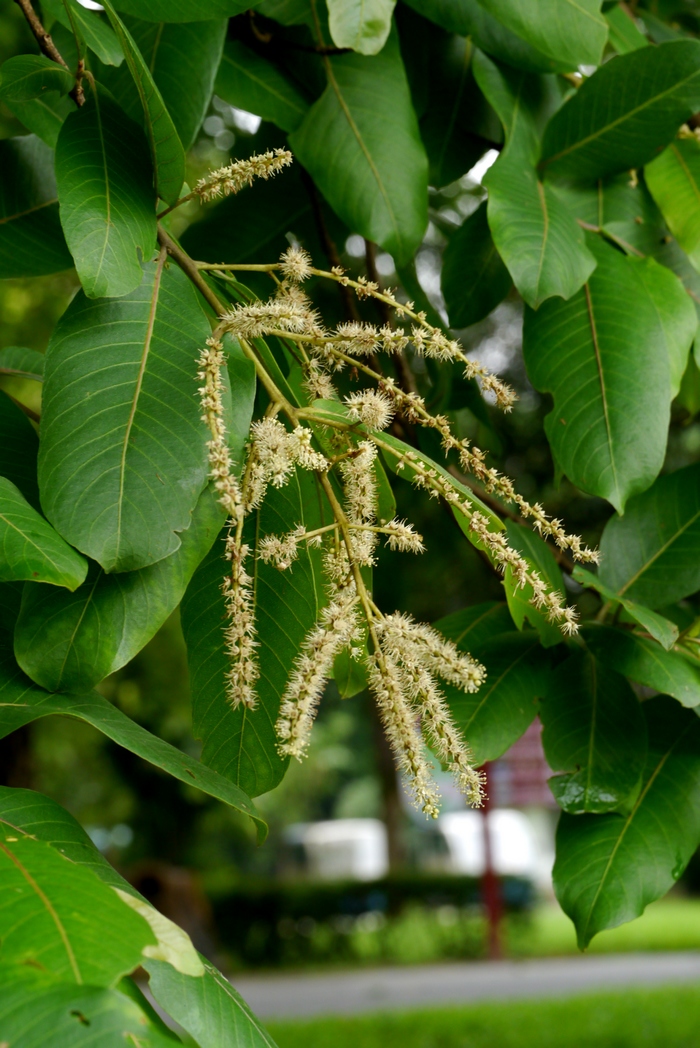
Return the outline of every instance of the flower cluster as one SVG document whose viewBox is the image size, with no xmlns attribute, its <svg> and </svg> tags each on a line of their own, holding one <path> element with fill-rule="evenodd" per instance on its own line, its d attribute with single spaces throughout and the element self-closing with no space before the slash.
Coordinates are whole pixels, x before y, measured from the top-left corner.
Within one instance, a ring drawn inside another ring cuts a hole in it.
<svg viewBox="0 0 700 1048">
<path fill-rule="evenodd" d="M 239 160 L 214 171 L 198 181 L 193 192 L 204 202 L 237 193 L 243 188 L 251 185 L 256 178 L 268 179 L 293 162 L 292 154 L 288 150 L 277 149 L 254 155 L 246 159 Z"/>
<path fill-rule="evenodd" d="M 222 343 L 216 339 L 210 337 L 198 360 L 199 370 L 196 377 L 205 384 L 198 390 L 203 411 L 202 419 L 207 425 L 211 433 L 211 438 L 207 443 L 210 471 L 210 476 L 214 481 L 215 488 L 219 494 L 219 500 L 229 517 L 236 520 L 243 516 L 242 498 L 239 483 L 233 471 L 233 467 L 226 437 L 226 429 L 223 418 L 222 389 L 221 370 L 225 363 Z"/>
</svg>

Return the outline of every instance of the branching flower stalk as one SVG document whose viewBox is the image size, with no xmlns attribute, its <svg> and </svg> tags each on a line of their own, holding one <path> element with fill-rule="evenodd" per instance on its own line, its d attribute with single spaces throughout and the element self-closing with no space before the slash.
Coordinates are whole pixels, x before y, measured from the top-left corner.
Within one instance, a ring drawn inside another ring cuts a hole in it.
<svg viewBox="0 0 700 1048">
<path fill-rule="evenodd" d="M 400 614 L 386 615 L 374 604 L 361 570 L 375 564 L 377 544 L 382 538 L 391 549 L 420 554 L 424 540 L 407 520 L 379 520 L 377 474 L 380 450 L 417 487 L 447 502 L 472 540 L 513 583 L 568 636 L 576 632 L 576 614 L 524 556 L 510 546 L 501 525 L 450 472 L 384 434 L 396 416 L 438 432 L 446 455 L 456 452 L 460 466 L 498 497 L 513 504 L 541 535 L 585 562 L 598 557 L 537 504 L 531 505 L 516 491 L 511 479 L 486 465 L 484 452 L 454 435 L 448 417 L 430 412 L 418 392 L 407 391 L 375 367 L 375 356 L 412 352 L 441 361 L 456 362 L 508 411 L 516 397 L 510 387 L 465 354 L 460 345 L 428 322 L 425 315 L 363 277 L 353 281 L 341 269 L 317 270 L 303 248 L 291 246 L 276 264 L 237 267 L 196 264 L 169 245 L 170 252 L 216 308 L 220 321 L 198 360 L 202 417 L 212 434 L 207 444 L 211 479 L 227 517 L 224 642 L 229 662 L 225 692 L 231 707 L 255 709 L 259 675 L 254 606 L 255 582 L 246 567 L 247 558 L 280 571 L 293 571 L 305 547 L 322 546 L 326 580 L 326 600 L 293 661 L 275 725 L 279 754 L 300 759 L 306 755 L 317 709 L 337 657 L 343 650 L 364 663 L 368 684 L 399 768 L 405 773 L 414 802 L 431 818 L 439 813 L 439 795 L 426 748 L 427 742 L 471 805 L 481 804 L 484 784 L 451 713 L 439 680 L 472 694 L 485 680 L 485 668 L 431 627 Z M 232 334 L 252 362 L 271 401 L 262 418 L 252 423 L 241 482 L 228 447 L 222 400 L 225 332 Z M 273 489 L 286 486 L 299 468 L 315 473 L 333 521 L 308 531 L 303 521 L 291 521 L 285 534 L 259 534 L 245 523 Z M 312 277 L 330 279 L 353 289 L 360 299 L 373 298 L 392 308 L 404 327 L 381 326 L 352 321 L 329 331 L 300 284 Z M 205 269 L 224 272 L 239 268 L 280 275 L 271 299 L 221 307 L 200 274 Z M 264 336 L 275 336 L 293 346 L 304 375 L 308 404 L 293 405 L 276 385 L 252 342 Z M 232 164 L 200 181 L 193 192 L 204 200 L 241 188 L 255 177 L 269 177 L 292 160 L 289 154 L 279 151 Z M 346 368 L 371 383 L 340 398 L 333 377 Z"/>
</svg>

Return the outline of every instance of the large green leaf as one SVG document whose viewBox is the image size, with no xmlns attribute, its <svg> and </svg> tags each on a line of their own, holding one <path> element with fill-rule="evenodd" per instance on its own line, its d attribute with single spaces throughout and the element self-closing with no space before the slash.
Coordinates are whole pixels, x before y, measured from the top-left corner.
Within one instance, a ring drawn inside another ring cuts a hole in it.
<svg viewBox="0 0 700 1048">
<path fill-rule="evenodd" d="M 38 381 L 43 381 L 44 354 L 32 349 L 16 346 L 11 346 L 0 350 L 0 376 L 11 376 L 21 378 L 28 378 Z"/>
<path fill-rule="evenodd" d="M 286 131 L 292 131 L 299 125 L 309 109 L 308 103 L 293 82 L 289 80 L 280 68 L 237 40 L 228 40 L 225 45 L 223 55 L 216 78 L 215 88 L 217 95 L 232 105 L 256 114 Z"/>
<path fill-rule="evenodd" d="M 445 686 L 444 690 L 451 712 L 463 733 L 478 765 L 501 756 L 526 730 L 537 713 L 537 701 L 548 691 L 550 674 L 550 659 L 541 648 L 536 633 L 497 632 L 507 627 L 507 613 L 502 605 L 481 605 L 450 616 L 435 623 L 437 629 L 484 665 L 488 676 L 477 693 L 467 694 L 450 685 Z"/>
<path fill-rule="evenodd" d="M 39 496 L 36 478 L 36 468 L 38 448 L 38 439 L 35 430 L 25 414 L 7 395 L 0 393 L 0 477 L 5 477 L 17 487 L 28 502 L 35 508 L 39 509 Z"/>
<path fill-rule="evenodd" d="M 624 517 L 615 516 L 606 524 L 601 541 L 601 563 L 599 574 L 601 581 L 618 595 L 657 609 L 678 601 L 700 589 L 700 465 L 696 464 L 660 477 L 648 491 L 636 497 L 629 505 Z"/>
<path fill-rule="evenodd" d="M 290 146 L 335 211 L 350 228 L 383 247 L 401 264 L 409 260 L 422 240 L 427 224 L 427 194 L 428 166 L 409 92 L 396 33 L 394 29 L 382 52 L 371 58 L 348 54 L 325 60 L 329 85 L 290 137 Z"/>
<path fill-rule="evenodd" d="M 700 269 L 700 143 L 694 138 L 675 141 L 659 156 L 645 167 L 645 180 L 670 229 L 697 269 Z"/>
<path fill-rule="evenodd" d="M 581 180 L 591 180 L 639 166 L 649 161 L 673 139 L 680 124 L 700 108 L 700 42 L 693 40 L 666 42 L 657 47 L 643 48 L 604 63 L 581 87 L 552 119 L 547 127 L 542 144 L 542 167 L 551 173 Z"/>
<path fill-rule="evenodd" d="M 147 922 L 122 902 L 115 892 L 89 870 L 70 861 L 48 844 L 25 835 L 5 825 L 0 825 L 0 930 L 3 965 L 31 965 L 65 981 L 108 987 L 140 964 L 143 948 L 156 942 Z"/>
<path fill-rule="evenodd" d="M 204 976 L 198 978 L 184 975 L 162 961 L 147 961 L 144 966 L 149 975 L 149 989 L 155 999 L 181 1027 L 193 1037 L 200 1048 L 276 1048 L 274 1042 L 227 979 L 212 965 L 205 963 Z"/>
<path fill-rule="evenodd" d="M 71 90 L 75 82 L 70 71 L 42 55 L 18 55 L 4 62 L 1 69 L 2 81 L 0 88 L 0 97 L 7 99 L 26 100 L 40 97 L 48 92 L 57 91 L 61 94 L 65 94 Z"/>
<path fill-rule="evenodd" d="M 74 111 L 74 102 L 67 96 L 52 91 L 39 98 L 23 100 L 9 99 L 3 99 L 5 105 L 30 132 L 34 134 L 52 149 L 55 149 L 59 132 L 68 113 Z"/>
<path fill-rule="evenodd" d="M 56 328 L 47 351 L 42 414 L 39 479 L 43 508 L 48 518 L 68 541 L 99 562 L 106 571 L 131 571 L 156 562 L 180 548 L 180 532 L 185 529 L 207 477 L 206 428 L 200 417 L 196 358 L 211 331 L 190 283 L 177 267 L 162 268 L 162 260 L 146 265 L 141 286 L 123 299 L 91 301 L 78 293 Z"/>
<path fill-rule="evenodd" d="M 335 45 L 340 48 L 348 48 L 367 56 L 375 55 L 384 47 L 391 28 L 393 12 L 397 0 L 327 0 L 330 34 Z"/>
<path fill-rule="evenodd" d="M 529 376 L 535 388 L 553 395 L 554 407 L 544 423 L 558 465 L 578 487 L 607 499 L 622 513 L 629 497 L 649 487 L 663 465 L 677 360 L 688 353 L 698 323 L 693 305 L 675 276 L 652 260 L 626 257 L 603 242 L 590 240 L 598 265 L 585 288 L 567 302 L 548 301 L 536 312 L 527 309 L 524 327 L 524 353 Z"/>
<path fill-rule="evenodd" d="M 204 490 L 194 512 L 191 525 L 183 533 L 181 546 L 176 552 L 154 564 L 137 571 L 106 574 L 94 561 L 83 585 L 73 593 L 64 595 L 53 587 L 33 584 L 25 587 L 20 615 L 15 628 L 14 647 L 18 663 L 31 678 L 49 691 L 85 692 L 127 663 L 142 649 L 178 605 L 195 570 L 211 547 L 222 525 L 222 510 L 208 488 Z"/>
<path fill-rule="evenodd" d="M 538 50 L 571 70 L 576 70 L 580 64 L 599 64 L 608 34 L 608 26 L 600 11 L 602 0 L 539 0 L 534 4 L 529 0 L 479 0 L 480 4 L 504 25 L 520 36 Z"/>
<path fill-rule="evenodd" d="M 603 626 L 592 625 L 585 628 L 584 635 L 587 645 L 600 663 L 623 674 L 642 685 L 673 696 L 683 705 L 691 708 L 700 705 L 700 665 L 696 659 L 685 655 L 680 650 L 666 651 L 651 639 L 630 631 Z"/>
<path fill-rule="evenodd" d="M 631 11 L 626 4 L 621 2 L 606 10 L 604 16 L 609 28 L 609 42 L 619 54 L 624 54 L 649 45 L 650 41 L 638 27 L 638 23 Z"/>
<path fill-rule="evenodd" d="M 19 1048 L 107 1048 L 124 1048 L 131 1045 L 141 1048 L 173 1048 L 174 1041 L 167 1031 L 131 998 L 118 990 L 51 982 L 26 969 L 21 972 L 2 972 L 3 987 L 0 996 L 0 1028 L 8 1043 Z"/>
<path fill-rule="evenodd" d="M 508 293 L 512 284 L 511 277 L 494 244 L 487 221 L 487 206 L 485 201 L 451 236 L 444 254 L 441 284 L 451 327 L 462 328 L 478 322 L 495 308 Z"/>
<path fill-rule="evenodd" d="M 52 153 L 48 146 L 34 135 L 6 139 L 0 143 L 0 278 L 41 275 L 70 268 L 73 263 L 60 226 L 56 184 L 53 173 Z"/>
<path fill-rule="evenodd" d="M 128 17 L 123 22 L 136 46 L 171 118 L 184 149 L 189 149 L 195 140 L 210 103 L 217 69 L 220 63 L 227 22 L 221 19 L 183 24 L 148 22 Z M 127 114 L 138 122 L 143 119 L 143 106 L 129 70 L 123 67 L 118 70 L 103 68 L 100 76 Z"/>
<path fill-rule="evenodd" d="M 117 66 L 123 61 L 124 56 L 116 35 L 110 27 L 97 12 L 88 10 L 77 0 L 42 0 L 42 5 L 62 25 L 72 33 L 76 33 L 98 57 L 104 63 Z"/>
<path fill-rule="evenodd" d="M 562 815 L 557 833 L 554 887 L 561 907 L 575 923 L 580 948 L 584 949 L 596 933 L 637 918 L 649 903 L 665 894 L 676 883 L 700 841 L 700 719 L 665 696 L 643 704 L 649 732 L 649 750 L 641 791 L 629 815 Z"/>
<path fill-rule="evenodd" d="M 148 21 L 161 22 L 190 22 L 234 16 L 247 10 L 259 6 L 260 0 L 148 0 L 147 5 L 140 0 L 118 0 L 115 6 L 118 10 Z"/>
<path fill-rule="evenodd" d="M 561 808 L 571 814 L 611 812 L 635 800 L 647 754 L 647 728 L 641 704 L 623 675 L 608 667 L 600 666 L 590 654 L 578 650 L 557 668 L 552 677 L 550 689 L 540 705 L 540 715 L 543 725 L 542 739 L 548 764 L 552 768 L 566 773 L 550 778 L 550 787 Z"/>
<path fill-rule="evenodd" d="M 508 605 L 512 618 L 519 630 L 523 630 L 527 622 L 537 630 L 541 644 L 545 647 L 551 647 L 563 642 L 564 637 L 558 625 L 548 620 L 546 613 L 531 603 L 533 593 L 531 585 L 519 586 L 511 568 L 507 568 L 504 578 L 504 586 Z M 533 530 L 508 519 L 506 526 L 509 545 L 522 554 L 531 566 L 547 584 L 550 590 L 558 592 L 565 602 L 566 597 L 562 575 L 551 548 Z"/>
<path fill-rule="evenodd" d="M 66 118 L 58 136 L 55 165 L 61 223 L 85 293 L 92 298 L 105 296 L 120 297 L 132 291 L 142 282 L 141 259 L 148 260 L 153 252 L 156 234 L 155 199 L 148 147 L 141 130 L 100 88 L 91 91 L 85 104 Z"/>
<path fill-rule="evenodd" d="M 23 675 L 9 650 L 0 652 L 0 737 L 4 737 L 16 729 L 41 717 L 53 714 L 72 716 L 91 724 L 114 742 L 185 783 L 221 800 L 255 820 L 259 836 L 264 838 L 266 829 L 251 800 L 240 788 L 210 768 L 152 734 L 133 721 L 97 693 L 81 696 L 55 695 L 41 689 Z"/>
<path fill-rule="evenodd" d="M 621 606 L 628 616 L 644 628 L 657 641 L 667 650 L 670 650 L 678 639 L 679 631 L 678 626 L 670 620 L 643 605 L 620 597 L 602 583 L 598 577 L 577 564 L 573 571 L 573 578 L 583 586 L 597 590 L 606 602 Z M 658 690 L 668 691 L 667 687 Z"/>
<path fill-rule="evenodd" d="M 64 540 L 27 501 L 19 490 L 10 480 L 0 476 L 0 579 L 4 581 L 19 580 L 33 580 L 74 590 L 84 581 L 87 570 L 87 561 L 68 545 Z"/>
<path fill-rule="evenodd" d="M 247 570 L 254 578 L 260 679 L 257 686 L 258 708 L 233 710 L 225 699 L 225 675 L 227 668 L 223 631 L 226 619 L 221 585 L 226 566 L 219 541 L 194 576 L 182 603 L 182 624 L 188 651 L 193 707 L 193 733 L 203 741 L 202 761 L 233 781 L 253 797 L 270 790 L 283 778 L 288 762 L 277 754 L 274 728 L 282 694 L 303 639 L 317 618 L 317 603 L 314 573 L 316 564 L 305 550 L 290 570 L 282 572 L 253 558 L 258 539 L 269 533 L 284 534 L 304 520 L 300 480 L 296 474 L 285 488 L 271 490 L 253 521 L 249 540 L 253 548 Z"/>
<path fill-rule="evenodd" d="M 595 259 L 586 246 L 583 231 L 549 185 L 540 181 L 535 168 L 539 149 L 538 128 L 544 118 L 560 101 L 559 87 L 553 77 L 539 77 L 497 65 L 480 53 L 475 56 L 474 71 L 478 84 L 498 114 L 504 128 L 506 144 L 498 159 L 485 176 L 484 183 L 488 190 L 488 219 L 495 245 L 526 303 L 535 309 L 552 295 L 568 299 L 581 287 L 595 267 Z"/>
<path fill-rule="evenodd" d="M 552 72 L 566 69 L 566 65 L 541 53 L 495 18 L 476 0 L 404 0 L 412 7 L 425 17 L 453 33 L 463 36 L 470 36 L 476 45 L 486 53 L 516 68 L 531 72 Z"/>
<path fill-rule="evenodd" d="M 185 169 L 185 154 L 175 126 L 153 77 L 153 73 L 131 35 L 109 1 L 105 0 L 104 7 L 111 21 L 122 48 L 142 105 L 145 127 L 149 142 L 156 189 L 160 198 L 173 205 L 177 200 L 184 181 Z"/>
</svg>

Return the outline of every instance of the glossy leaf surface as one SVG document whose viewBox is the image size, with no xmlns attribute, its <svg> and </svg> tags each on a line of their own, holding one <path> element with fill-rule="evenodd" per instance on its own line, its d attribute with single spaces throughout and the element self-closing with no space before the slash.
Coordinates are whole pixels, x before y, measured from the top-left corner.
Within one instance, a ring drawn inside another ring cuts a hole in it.
<svg viewBox="0 0 700 1048">
<path fill-rule="evenodd" d="M 67 115 L 74 110 L 74 104 L 70 98 L 55 91 L 51 91 L 40 98 L 23 100 L 11 99 L 3 99 L 6 106 L 28 130 L 52 149 L 55 149 L 59 133 Z"/>
<path fill-rule="evenodd" d="M 536 388 L 553 396 L 554 408 L 544 423 L 558 465 L 581 489 L 608 499 L 621 513 L 630 497 L 650 486 L 664 462 L 672 393 L 671 376 L 677 357 L 688 353 L 697 325 L 695 310 L 678 280 L 670 272 L 653 261 L 626 257 L 607 245 L 591 241 L 598 265 L 585 288 L 567 302 L 549 301 L 536 312 L 527 310 L 524 329 L 524 352 L 528 374 Z"/>
<path fill-rule="evenodd" d="M 128 30 L 113 8 L 109 0 L 105 0 L 104 6 L 122 48 L 142 105 L 146 131 L 149 143 L 156 187 L 159 197 L 171 205 L 177 201 L 184 180 L 185 170 L 185 154 L 175 126 L 152 75 L 152 71 Z"/>
<path fill-rule="evenodd" d="M 580 584 L 597 590 L 605 600 L 620 605 L 631 618 L 649 632 L 653 638 L 657 641 L 667 650 L 671 649 L 678 638 L 679 632 L 677 625 L 673 622 L 643 605 L 619 597 L 590 572 L 577 565 L 573 571 L 573 578 Z M 667 687 L 658 690 L 668 691 Z"/>
<path fill-rule="evenodd" d="M 506 144 L 498 159 L 485 176 L 484 183 L 488 190 L 488 220 L 495 245 L 524 300 L 534 309 L 553 295 L 568 299 L 580 288 L 595 267 L 595 259 L 586 246 L 583 232 L 548 184 L 540 181 L 535 168 L 538 155 L 538 129 L 543 119 L 559 102 L 559 88 L 554 78 L 536 77 L 495 64 L 481 53 L 474 60 L 475 76 L 480 87 L 498 114 L 504 129 Z"/>
<path fill-rule="evenodd" d="M 503 24 L 538 50 L 571 70 L 576 70 L 582 64 L 599 65 L 608 35 L 608 26 L 601 12 L 601 0 L 539 0 L 535 5 L 526 0 L 479 0 L 480 5 Z"/>
<path fill-rule="evenodd" d="M 380 54 L 370 59 L 354 54 L 342 55 L 329 60 L 327 67 L 328 85 L 289 140 L 293 151 L 337 214 L 353 230 L 378 244 L 395 257 L 399 264 L 409 259 L 422 239 L 427 223 L 427 162 L 410 96 L 397 38 L 394 31 Z"/>
<path fill-rule="evenodd" d="M 555 891 L 561 906 L 575 924 L 580 948 L 585 948 L 594 936 L 605 929 L 615 927 L 640 915 L 648 904 L 666 893 L 680 876 L 700 841 L 700 720 L 690 711 L 684 710 L 666 696 L 643 703 L 649 736 L 649 750 L 640 793 L 628 816 L 615 814 L 574 816 L 563 813 L 558 827 L 554 876 Z"/>
<path fill-rule="evenodd" d="M 216 78 L 215 88 L 217 95 L 234 106 L 256 114 L 286 131 L 292 131 L 301 123 L 310 106 L 294 83 L 288 79 L 280 68 L 237 40 L 229 40 L 225 44 L 223 54 Z"/>
<path fill-rule="evenodd" d="M 148 260 L 153 252 L 156 234 L 155 200 L 147 145 L 142 132 L 105 93 L 98 89 L 91 92 L 85 104 L 66 118 L 58 137 L 55 163 L 61 223 L 85 293 L 91 298 L 124 296 L 139 286 L 143 276 L 141 260 Z"/>
<path fill-rule="evenodd" d="M 588 653 L 576 652 L 553 672 L 549 691 L 540 705 L 540 715 L 543 725 L 542 740 L 548 765 L 556 771 L 567 773 L 554 776 L 549 784 L 560 807 L 571 814 L 610 812 L 627 802 L 639 787 L 647 752 L 647 727 L 640 702 L 623 676 L 608 666 L 602 666 Z"/>
<path fill-rule="evenodd" d="M 0 579 L 6 581 L 23 579 L 44 582 L 74 590 L 81 584 L 87 571 L 87 561 L 66 543 L 61 537 L 27 501 L 18 489 L 10 480 L 0 476 Z"/>
<path fill-rule="evenodd" d="M 700 144 L 693 138 L 676 140 L 659 156 L 645 167 L 645 180 L 671 231 L 690 258 L 696 269 L 700 269 Z"/>
<path fill-rule="evenodd" d="M 162 262 L 147 264 L 140 287 L 123 299 L 91 301 L 79 293 L 56 328 L 47 352 L 39 463 L 39 482 L 44 512 L 63 536 L 109 571 L 131 571 L 156 562 L 176 551 L 207 477 L 206 432 L 197 401 L 196 358 L 211 331 L 190 283 L 177 267 L 162 268 Z"/>
<path fill-rule="evenodd" d="M 117 37 L 110 27 L 96 11 L 87 9 L 76 0 L 43 0 L 43 7 L 49 11 L 53 17 L 72 34 L 76 31 L 79 36 L 103 63 L 118 66 L 123 60 L 124 56 Z"/>
<path fill-rule="evenodd" d="M 34 135 L 6 139 L 0 142 L 0 278 L 41 275 L 60 271 L 72 267 L 73 261 L 65 242 L 59 219 L 58 199 L 55 179 L 53 175 L 52 154 L 48 146 Z"/>
<path fill-rule="evenodd" d="M 601 563 L 599 574 L 601 581 L 618 595 L 644 604 L 652 608 L 659 608 L 682 599 L 700 588 L 700 467 L 696 464 L 659 478 L 648 491 L 636 497 L 629 505 L 623 518 L 615 515 L 606 525 L 601 541 Z"/>
<path fill-rule="evenodd" d="M 679 651 L 665 651 L 654 641 L 637 633 L 605 626 L 592 625 L 585 629 L 586 643 L 599 662 L 618 671 L 637 683 L 674 697 L 684 706 L 693 708 L 700 705 L 700 663 L 695 659 Z"/>
<path fill-rule="evenodd" d="M 591 180 L 637 167 L 649 161 L 673 139 L 679 126 L 700 107 L 700 42 L 693 40 L 665 42 L 655 48 L 643 48 L 604 63 L 582 86 L 550 121 L 542 143 L 542 167 L 548 172 L 581 180 Z"/>
<path fill-rule="evenodd" d="M 508 293 L 512 283 L 510 275 L 494 244 L 486 218 L 487 204 L 483 203 L 451 236 L 445 251 L 441 280 L 443 293 L 451 327 L 456 328 L 466 327 L 481 320 L 497 306 Z"/>
<path fill-rule="evenodd" d="M 40 97 L 47 92 L 54 91 L 65 94 L 71 90 L 75 81 L 70 72 L 53 61 L 41 55 L 20 55 L 9 59 L 3 63 L 1 71 L 2 79 L 0 86 L 0 96 L 4 99 L 26 100 Z"/>
</svg>

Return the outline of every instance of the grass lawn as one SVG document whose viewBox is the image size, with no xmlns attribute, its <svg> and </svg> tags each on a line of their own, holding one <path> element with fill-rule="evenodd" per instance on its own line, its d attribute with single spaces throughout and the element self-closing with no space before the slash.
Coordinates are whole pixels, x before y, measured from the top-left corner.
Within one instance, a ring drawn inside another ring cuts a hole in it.
<svg viewBox="0 0 700 1048">
<path fill-rule="evenodd" d="M 266 1024 L 279 1048 L 696 1048 L 700 1043 L 700 986 L 640 990 L 580 996 L 564 1000 L 513 1002 L 491 1002 L 487 1004 L 364 1016 L 356 1018 L 335 1018 Z"/>
</svg>

